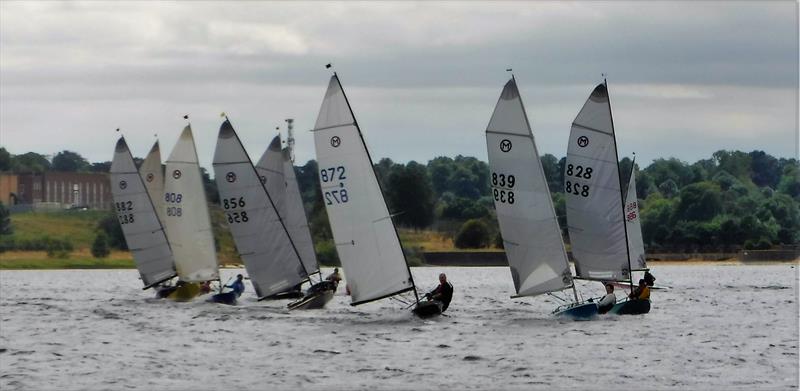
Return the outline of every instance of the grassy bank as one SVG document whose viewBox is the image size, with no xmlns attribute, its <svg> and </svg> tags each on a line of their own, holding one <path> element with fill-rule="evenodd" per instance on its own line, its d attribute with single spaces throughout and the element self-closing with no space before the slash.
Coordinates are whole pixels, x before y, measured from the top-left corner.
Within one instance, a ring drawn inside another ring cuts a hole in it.
<svg viewBox="0 0 800 391">
<path fill-rule="evenodd" d="M 87 251 L 76 251 L 63 258 L 58 258 L 48 257 L 47 253 L 43 251 L 11 251 L 0 254 L 0 270 L 21 269 L 114 269 L 135 268 L 134 263 L 129 252 L 117 251 L 112 252 L 108 257 L 102 258 L 95 258 Z"/>
</svg>

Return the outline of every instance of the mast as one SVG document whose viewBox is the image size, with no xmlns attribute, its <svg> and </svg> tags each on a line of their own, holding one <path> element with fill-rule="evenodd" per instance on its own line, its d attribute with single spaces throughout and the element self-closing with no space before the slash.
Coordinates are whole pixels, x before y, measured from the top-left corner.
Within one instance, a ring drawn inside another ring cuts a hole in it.
<svg viewBox="0 0 800 391">
<path fill-rule="evenodd" d="M 354 113 L 344 90 L 339 79 L 338 75 L 334 70 L 334 75 L 350 112 L 354 122 L 354 125 L 364 146 L 371 169 L 376 178 L 377 183 L 381 194 L 381 198 L 388 212 L 388 205 L 386 205 L 386 201 L 384 196 L 384 192 L 375 172 L 374 164 L 366 144 Z M 402 244 L 394 222 L 393 216 L 390 212 L 388 217 L 392 223 L 393 229 L 401 248 L 401 252 L 408 271 L 409 277 L 415 297 L 417 303 L 419 303 L 419 297 L 405 253 L 402 248 Z"/>
<path fill-rule="evenodd" d="M 626 244 L 627 261 L 629 266 L 628 270 L 631 293 L 633 293 L 634 287 L 633 289 L 632 269 L 630 257 L 630 250 L 628 240 L 628 235 L 625 216 L 625 198 L 623 195 L 621 177 L 619 171 L 619 163 L 618 150 L 616 138 L 616 133 L 614 127 L 610 99 L 610 93 L 607 93 L 608 97 L 609 115 L 611 119 L 612 135 L 614 141 L 617 172 L 620 190 L 620 199 L 622 207 L 622 218 L 625 236 Z M 604 84 L 606 88 L 608 92 L 607 82 L 606 78 L 604 76 Z"/>
</svg>

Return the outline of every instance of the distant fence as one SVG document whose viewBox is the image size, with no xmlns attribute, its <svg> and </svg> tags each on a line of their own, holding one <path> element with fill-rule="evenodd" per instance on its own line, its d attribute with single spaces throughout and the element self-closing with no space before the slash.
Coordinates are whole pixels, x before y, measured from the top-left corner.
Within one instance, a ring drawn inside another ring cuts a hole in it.
<svg viewBox="0 0 800 391">
<path fill-rule="evenodd" d="M 663 253 L 651 254 L 647 256 L 648 261 L 678 261 L 697 260 L 714 261 L 737 260 L 744 262 L 770 261 L 774 262 L 797 261 L 800 257 L 800 249 L 782 249 L 780 250 L 746 250 L 739 253 Z M 425 264 L 436 266 L 507 266 L 508 262 L 504 252 L 492 251 L 475 251 L 471 252 L 423 252 Z M 571 261 L 572 259 L 571 252 L 567 252 Z"/>
</svg>

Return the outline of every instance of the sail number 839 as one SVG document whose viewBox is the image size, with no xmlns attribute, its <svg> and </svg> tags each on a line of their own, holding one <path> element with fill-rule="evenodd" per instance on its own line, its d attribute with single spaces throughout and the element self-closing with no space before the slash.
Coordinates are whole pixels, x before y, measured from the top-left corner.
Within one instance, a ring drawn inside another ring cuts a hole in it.
<svg viewBox="0 0 800 391">
<path fill-rule="evenodd" d="M 515 176 L 499 173 L 492 172 L 492 180 L 493 194 L 495 201 L 503 203 L 514 204 L 515 200 L 515 195 L 512 189 L 516 183 Z"/>
</svg>

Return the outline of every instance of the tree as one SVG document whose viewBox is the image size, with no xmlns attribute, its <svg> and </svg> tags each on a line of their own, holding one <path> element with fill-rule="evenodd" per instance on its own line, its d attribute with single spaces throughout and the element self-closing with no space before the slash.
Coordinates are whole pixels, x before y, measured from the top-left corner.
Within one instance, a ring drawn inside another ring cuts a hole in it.
<svg viewBox="0 0 800 391">
<path fill-rule="evenodd" d="M 388 200 L 393 213 L 399 213 L 395 220 L 400 224 L 417 228 L 423 228 L 428 226 L 432 223 L 434 215 L 434 197 L 432 184 L 428 175 L 426 167 L 412 161 L 405 166 L 396 164 L 388 178 Z"/>
<path fill-rule="evenodd" d="M 206 194 L 207 201 L 214 204 L 218 204 L 220 202 L 218 189 L 215 181 L 210 179 L 210 175 L 204 167 L 200 167 L 204 190 Z"/>
<path fill-rule="evenodd" d="M 0 204 L 0 235 L 9 235 L 13 233 L 13 228 L 11 224 L 10 215 L 9 211 L 1 201 Z"/>
<path fill-rule="evenodd" d="M 672 179 L 668 179 L 661 183 L 658 187 L 659 192 L 667 198 L 671 198 L 678 195 L 678 187 L 676 183 Z"/>
<path fill-rule="evenodd" d="M 12 168 L 11 161 L 12 158 L 10 153 L 3 147 L 0 147 L 0 172 L 7 171 L 11 171 Z"/>
<path fill-rule="evenodd" d="M 720 189 L 717 184 L 709 182 L 702 182 L 686 186 L 680 192 L 679 200 L 675 210 L 676 220 L 701 221 L 709 221 L 722 211 L 722 207 Z"/>
<path fill-rule="evenodd" d="M 712 156 L 720 170 L 724 170 L 732 175 L 742 181 L 750 181 L 751 156 L 746 153 L 739 151 L 731 151 L 721 150 L 714 153 Z"/>
<path fill-rule="evenodd" d="M 92 245 L 91 250 L 92 255 L 96 258 L 103 258 L 109 256 L 110 252 L 108 245 L 108 240 L 106 235 L 103 231 L 98 232 Z"/>
<path fill-rule="evenodd" d="M 94 172 L 99 172 L 106 173 L 110 171 L 111 163 L 110 161 L 106 161 L 104 162 L 100 162 L 92 163 L 90 167 L 89 166 L 89 171 Z"/>
<path fill-rule="evenodd" d="M 489 215 L 489 211 L 477 201 L 462 197 L 455 197 L 451 198 L 443 196 L 441 202 L 444 204 L 442 209 L 441 218 L 460 220 L 482 218 Z M 452 193 L 444 193 L 448 195 Z"/>
<path fill-rule="evenodd" d="M 680 188 L 693 182 L 694 174 L 687 164 L 675 158 L 671 158 L 669 159 L 656 159 L 648 167 L 644 169 L 652 178 L 654 183 L 661 184 L 670 179 Z"/>
<path fill-rule="evenodd" d="M 763 151 L 756 150 L 749 153 L 751 164 L 751 178 L 754 184 L 760 187 L 768 186 L 772 188 L 776 188 L 780 180 L 781 171 L 779 170 L 780 164 L 778 160 Z"/>
<path fill-rule="evenodd" d="M 476 219 L 472 219 L 465 222 L 461 227 L 455 239 L 455 246 L 458 248 L 483 248 L 489 246 L 490 236 L 489 229 L 483 221 Z"/>
<path fill-rule="evenodd" d="M 672 218 L 674 207 L 674 201 L 662 198 L 659 193 L 655 193 L 646 199 L 641 210 L 642 228 L 643 239 L 645 243 L 652 246 L 656 244 L 663 245 L 667 244 L 666 238 L 672 235 Z"/>
<path fill-rule="evenodd" d="M 65 150 L 55 155 L 52 162 L 52 169 L 56 171 L 71 172 L 87 171 L 90 166 L 89 162 L 79 154 L 71 151 Z"/>
<path fill-rule="evenodd" d="M 448 181 L 452 174 L 455 168 L 455 165 L 452 159 L 448 157 L 436 157 L 428 162 L 427 166 L 436 196 L 438 197 L 450 189 L 449 183 Z"/>
<path fill-rule="evenodd" d="M 800 200 L 800 169 L 795 162 L 795 164 L 789 164 L 784 167 L 782 176 L 778 185 L 778 191 L 792 197 L 796 200 Z"/>
<path fill-rule="evenodd" d="M 120 223 L 116 215 L 112 213 L 103 218 L 98 222 L 97 229 L 106 234 L 107 240 L 107 244 L 113 248 L 121 250 L 127 250 L 128 248 Z"/>
<path fill-rule="evenodd" d="M 11 161 L 12 171 L 16 173 L 42 173 L 50 169 L 50 163 L 45 156 L 32 152 L 13 156 Z"/>
<path fill-rule="evenodd" d="M 563 180 L 563 172 L 560 168 L 558 159 L 554 156 L 550 154 L 545 154 L 540 159 L 548 186 L 551 193 L 555 193 L 558 192 L 563 193 L 564 189 Z"/>
</svg>

